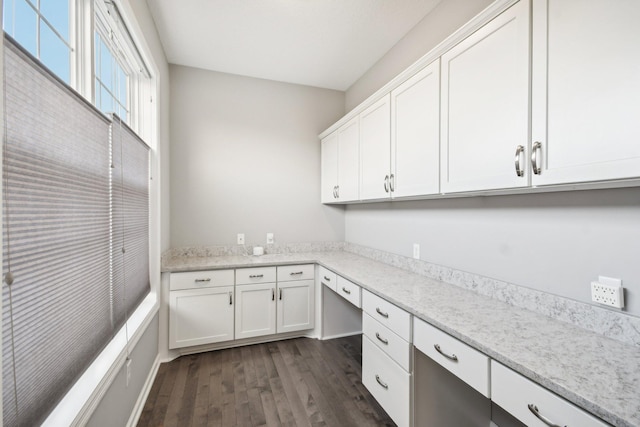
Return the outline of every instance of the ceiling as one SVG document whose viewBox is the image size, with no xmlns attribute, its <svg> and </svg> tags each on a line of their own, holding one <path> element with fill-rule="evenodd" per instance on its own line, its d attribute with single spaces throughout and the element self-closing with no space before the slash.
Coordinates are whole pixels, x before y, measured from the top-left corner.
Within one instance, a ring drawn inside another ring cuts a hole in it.
<svg viewBox="0 0 640 427">
<path fill-rule="evenodd" d="M 170 0 L 148 0 L 169 63 L 259 78 L 345 91 L 442 0 Z"/>
</svg>

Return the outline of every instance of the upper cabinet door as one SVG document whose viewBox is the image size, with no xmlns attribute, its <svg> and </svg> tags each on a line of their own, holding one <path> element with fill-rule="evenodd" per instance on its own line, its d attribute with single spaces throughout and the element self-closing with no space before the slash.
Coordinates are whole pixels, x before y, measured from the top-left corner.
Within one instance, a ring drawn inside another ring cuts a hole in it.
<svg viewBox="0 0 640 427">
<path fill-rule="evenodd" d="M 361 200 L 381 199 L 390 197 L 390 120 L 390 95 L 388 94 L 360 114 L 360 169 L 361 173 L 360 196 Z"/>
<path fill-rule="evenodd" d="M 524 187 L 528 185 L 527 161 L 529 136 L 529 73 L 530 9 L 528 0 L 521 0 L 457 45 L 442 56 L 441 95 L 441 192 L 455 192 Z M 520 162 L 513 162 L 517 151 Z M 519 163 L 520 174 L 516 169 L 515 163 Z"/>
<path fill-rule="evenodd" d="M 342 202 L 359 200 L 359 117 L 355 117 L 337 130 L 338 138 L 338 201 Z"/>
<path fill-rule="evenodd" d="M 533 5 L 532 141 L 536 149 L 532 154 L 541 171 L 532 175 L 532 184 L 537 185 L 631 178 L 640 176 L 640 19 L 640 2 L 636 0 L 535 0 Z"/>
<path fill-rule="evenodd" d="M 321 199 L 322 203 L 333 203 L 337 201 L 338 170 L 338 140 L 337 131 L 322 139 L 321 146 Z"/>
<path fill-rule="evenodd" d="M 390 181 L 393 198 L 406 197 L 435 194 L 439 192 L 439 143 L 440 99 L 439 95 L 440 85 L 440 62 L 437 60 L 405 82 L 391 93 L 391 174 Z"/>
</svg>

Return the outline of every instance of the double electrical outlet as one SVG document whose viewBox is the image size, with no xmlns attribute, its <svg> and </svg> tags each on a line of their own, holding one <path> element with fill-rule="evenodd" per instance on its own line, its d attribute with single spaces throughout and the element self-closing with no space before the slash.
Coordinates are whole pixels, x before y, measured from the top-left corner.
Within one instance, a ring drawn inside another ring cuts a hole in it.
<svg viewBox="0 0 640 427">
<path fill-rule="evenodd" d="M 244 245 L 245 243 L 245 234 L 243 233 L 238 233 L 237 236 L 237 244 L 240 245 Z M 274 244 L 274 233 L 267 233 L 266 236 L 266 244 Z"/>
<path fill-rule="evenodd" d="M 597 281 L 591 282 L 591 289 L 592 301 L 605 305 L 617 308 L 624 308 L 624 289 L 622 286 L 620 279 L 611 278 L 603 276 L 599 276 Z"/>
</svg>

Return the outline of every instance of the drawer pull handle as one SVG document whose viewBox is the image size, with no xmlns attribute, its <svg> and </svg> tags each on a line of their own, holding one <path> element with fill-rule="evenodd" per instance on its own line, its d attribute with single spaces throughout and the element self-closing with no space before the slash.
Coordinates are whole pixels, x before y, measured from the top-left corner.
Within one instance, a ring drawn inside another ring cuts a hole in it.
<svg viewBox="0 0 640 427">
<path fill-rule="evenodd" d="M 385 339 L 381 337 L 379 333 L 376 332 L 376 338 L 381 342 L 386 345 L 388 345 L 389 342 L 388 339 Z"/>
<path fill-rule="evenodd" d="M 210 282 L 211 280 L 211 278 L 206 278 L 202 279 L 195 279 L 196 284 L 197 283 L 201 283 Z"/>
<path fill-rule="evenodd" d="M 323 279 L 330 282 L 332 280 L 326 276 L 322 277 L 325 278 Z"/>
<path fill-rule="evenodd" d="M 376 307 L 376 312 L 380 315 L 385 318 L 388 318 L 389 316 L 389 314 L 381 311 L 382 310 L 378 307 Z"/>
<path fill-rule="evenodd" d="M 539 164 L 538 163 L 538 152 L 541 151 L 542 146 L 541 142 L 535 142 L 532 147 L 531 160 L 532 169 L 534 174 L 539 175 L 541 174 L 541 168 Z"/>
<path fill-rule="evenodd" d="M 229 292 L 229 305 L 233 305 L 233 292 Z"/>
<path fill-rule="evenodd" d="M 388 389 L 388 384 L 384 383 L 380 378 L 376 373 L 375 378 L 379 385 L 383 387 L 384 389 Z"/>
<path fill-rule="evenodd" d="M 275 301 L 275 289 L 272 288 L 272 301 Z"/>
<path fill-rule="evenodd" d="M 528 409 L 539 419 L 545 424 L 550 427 L 562 427 L 559 425 L 554 423 L 542 415 L 540 413 L 536 405 L 532 404 L 528 404 Z"/>
<path fill-rule="evenodd" d="M 342 291 L 347 294 L 350 295 L 351 293 L 352 292 L 344 287 L 342 287 Z"/>
<path fill-rule="evenodd" d="M 298 275 L 302 275 L 303 273 L 303 271 L 300 271 L 296 272 L 291 272 L 290 274 L 291 276 Z"/>
<path fill-rule="evenodd" d="M 256 275 L 250 275 L 249 278 L 263 278 L 264 276 L 263 274 L 260 274 Z"/>
<path fill-rule="evenodd" d="M 435 344 L 434 347 L 438 353 L 451 360 L 456 362 L 458 361 L 458 357 L 454 354 L 450 355 L 443 352 L 440 347 L 439 344 Z"/>
<path fill-rule="evenodd" d="M 281 287 L 279 290 L 279 300 L 282 300 L 283 298 L 283 290 Z"/>
<path fill-rule="evenodd" d="M 517 176 L 520 177 L 524 176 L 524 172 L 521 168 L 521 156 L 524 151 L 524 146 L 520 145 L 518 145 L 516 150 L 515 157 L 515 167 Z"/>
</svg>

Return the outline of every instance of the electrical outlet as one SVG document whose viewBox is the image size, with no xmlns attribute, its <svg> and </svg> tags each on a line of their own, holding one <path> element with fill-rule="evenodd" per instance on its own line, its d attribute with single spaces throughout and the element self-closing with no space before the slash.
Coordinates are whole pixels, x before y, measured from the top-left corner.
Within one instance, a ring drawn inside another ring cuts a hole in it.
<svg viewBox="0 0 640 427">
<path fill-rule="evenodd" d="M 603 276 L 599 276 L 598 281 L 591 282 L 591 289 L 592 301 L 605 305 L 617 308 L 624 308 L 624 291 L 620 279 L 609 278 Z"/>
<path fill-rule="evenodd" d="M 266 244 L 274 244 L 274 233 L 267 233 L 266 238 Z"/>
<path fill-rule="evenodd" d="M 245 243 L 245 235 L 242 233 L 238 233 L 237 236 L 237 244 L 240 245 L 244 245 Z"/>
<path fill-rule="evenodd" d="M 128 358 L 126 360 L 125 366 L 126 364 L 126 388 L 129 385 L 131 377 L 131 365 L 132 359 Z"/>
<path fill-rule="evenodd" d="M 413 258 L 416 259 L 420 259 L 420 244 L 416 243 L 414 243 L 413 246 Z"/>
</svg>

